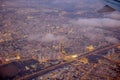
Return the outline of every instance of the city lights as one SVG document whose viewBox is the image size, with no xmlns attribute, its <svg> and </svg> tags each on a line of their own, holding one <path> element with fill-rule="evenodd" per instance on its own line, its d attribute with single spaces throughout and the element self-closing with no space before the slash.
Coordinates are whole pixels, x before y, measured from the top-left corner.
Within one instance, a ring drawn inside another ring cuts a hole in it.
<svg viewBox="0 0 120 80">
<path fill-rule="evenodd" d="M 86 47 L 88 51 L 93 51 L 95 49 L 93 45 L 88 46 Z"/>
<path fill-rule="evenodd" d="M 73 55 L 70 57 L 75 58 L 79 57 L 77 56 L 79 55 Z"/>
<path fill-rule="evenodd" d="M 107 80 L 105 79 L 114 80 L 120 80 L 120 0 L 0 0 L 0 80 L 102 80 Z M 107 9 L 107 13 L 101 11 L 106 11 Z"/>
</svg>

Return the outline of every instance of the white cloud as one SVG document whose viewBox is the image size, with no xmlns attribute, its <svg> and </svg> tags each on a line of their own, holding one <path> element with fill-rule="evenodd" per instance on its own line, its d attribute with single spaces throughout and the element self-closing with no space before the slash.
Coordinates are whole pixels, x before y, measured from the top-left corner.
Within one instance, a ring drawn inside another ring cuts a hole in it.
<svg viewBox="0 0 120 80">
<path fill-rule="evenodd" d="M 45 42 L 58 41 L 62 41 L 60 40 L 66 41 L 68 39 L 64 36 L 59 35 L 55 35 L 51 33 L 43 34 L 38 34 L 40 33 L 36 34 L 30 34 L 27 39 L 30 41 L 40 41 Z"/>
<path fill-rule="evenodd" d="M 120 12 L 114 11 L 116 12 L 113 12 L 109 14 L 106 14 L 103 16 L 108 17 L 114 19 L 119 19 L 120 21 Z"/>
<path fill-rule="evenodd" d="M 29 34 L 28 38 L 26 39 L 31 40 L 40 41 L 40 40 L 42 36 L 38 33 L 39 34 Z"/>
<path fill-rule="evenodd" d="M 50 33 L 47 33 L 43 38 L 42 36 L 42 41 L 48 42 L 53 41 L 58 41 L 64 40 L 68 39 L 64 36 L 55 35 Z"/>
<path fill-rule="evenodd" d="M 81 26 L 85 26 L 83 27 L 87 26 L 98 27 L 106 27 L 104 26 L 111 27 L 119 27 L 120 25 L 120 21 L 118 20 L 107 18 L 83 18 L 85 19 L 79 18 L 81 19 L 70 21 L 70 22 L 74 24 L 80 25 Z"/>
<path fill-rule="evenodd" d="M 110 34 L 114 34 L 113 32 L 108 30 L 106 30 L 110 28 L 111 28 L 112 31 L 112 29 L 113 28 L 119 28 L 120 26 L 120 20 L 109 18 L 82 18 L 84 19 L 80 18 L 77 20 L 72 20 L 69 22 L 75 26 L 79 27 L 80 28 L 80 32 L 82 32 L 85 37 L 92 41 L 94 41 L 92 40 L 97 41 L 104 40 L 110 43 L 116 43 L 120 41 L 116 38 L 114 37 L 113 36 L 113 35 L 110 36 Z M 105 29 L 103 28 L 107 28 Z"/>
<path fill-rule="evenodd" d="M 117 38 L 110 36 L 106 37 L 105 36 L 105 40 L 108 42 L 113 43 L 118 43 L 119 41 Z"/>
</svg>

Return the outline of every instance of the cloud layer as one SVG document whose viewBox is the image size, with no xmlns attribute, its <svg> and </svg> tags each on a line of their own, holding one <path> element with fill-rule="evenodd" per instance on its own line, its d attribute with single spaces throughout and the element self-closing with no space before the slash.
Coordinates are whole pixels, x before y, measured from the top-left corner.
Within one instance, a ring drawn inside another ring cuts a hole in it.
<svg viewBox="0 0 120 80">
<path fill-rule="evenodd" d="M 106 27 L 104 26 L 111 27 L 119 27 L 120 25 L 120 21 L 118 20 L 107 18 L 83 18 L 85 19 L 80 18 L 80 19 L 72 21 L 73 24 L 76 24 L 80 26 L 86 26 L 99 27 Z"/>
<path fill-rule="evenodd" d="M 37 34 L 31 34 L 28 36 L 28 40 L 33 41 L 40 41 L 45 42 L 58 41 L 62 41 L 60 40 L 65 41 L 68 39 L 64 36 L 58 35 L 51 34 L 53 33 L 40 34 L 39 33 Z"/>
<path fill-rule="evenodd" d="M 114 32 L 112 32 L 112 29 L 115 29 L 120 28 L 120 22 L 119 18 L 120 20 L 120 15 L 119 15 L 120 13 L 114 12 L 115 13 L 111 13 L 103 16 L 105 17 L 103 18 L 80 18 L 76 20 L 74 19 L 69 22 L 75 26 L 80 28 L 80 32 L 84 33 L 81 35 L 83 35 L 88 38 L 88 39 L 92 41 L 94 40 L 101 41 L 99 40 L 104 40 L 110 43 L 117 43 L 120 41 L 115 37 L 114 36 Z M 110 29 L 111 31 L 108 30 Z"/>
<path fill-rule="evenodd" d="M 68 39 L 64 36 L 56 35 L 49 33 L 47 33 L 43 38 L 42 36 L 42 41 L 48 42 L 53 41 L 58 41 L 64 40 Z"/>
</svg>

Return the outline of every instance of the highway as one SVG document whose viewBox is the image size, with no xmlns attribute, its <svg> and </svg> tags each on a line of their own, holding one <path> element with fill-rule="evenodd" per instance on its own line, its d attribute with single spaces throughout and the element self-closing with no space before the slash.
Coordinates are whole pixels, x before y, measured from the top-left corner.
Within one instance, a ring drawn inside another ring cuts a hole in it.
<svg viewBox="0 0 120 80">
<path fill-rule="evenodd" d="M 61 64 L 54 65 L 39 71 L 33 73 L 28 75 L 26 75 L 17 79 L 14 80 L 27 80 L 40 76 L 45 74 L 49 72 L 62 67 L 66 65 L 70 64 L 74 62 L 82 57 L 84 57 L 94 54 L 100 56 L 99 54 L 100 53 L 110 49 L 115 48 L 118 46 L 120 46 L 120 43 L 112 45 L 111 45 L 104 47 L 100 49 L 97 49 L 93 51 L 86 53 L 82 55 L 79 55 L 78 58 L 76 58 L 72 60 L 64 62 L 59 63 Z M 113 62 L 111 63 L 115 64 L 119 66 L 120 63 L 118 63 L 109 59 L 102 56 L 101 57 L 107 60 L 108 61 Z"/>
</svg>

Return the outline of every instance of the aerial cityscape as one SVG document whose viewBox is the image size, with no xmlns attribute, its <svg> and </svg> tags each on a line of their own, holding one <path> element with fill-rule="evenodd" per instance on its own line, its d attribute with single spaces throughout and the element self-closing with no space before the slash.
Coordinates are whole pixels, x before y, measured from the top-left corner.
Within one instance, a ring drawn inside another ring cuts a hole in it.
<svg viewBox="0 0 120 80">
<path fill-rule="evenodd" d="M 120 0 L 0 0 L 0 80 L 120 80 L 120 9 Z"/>
</svg>

